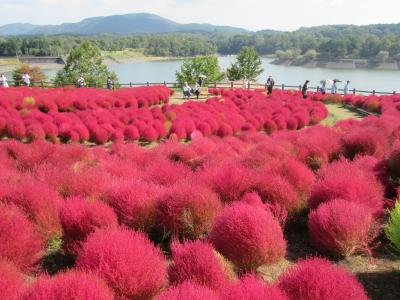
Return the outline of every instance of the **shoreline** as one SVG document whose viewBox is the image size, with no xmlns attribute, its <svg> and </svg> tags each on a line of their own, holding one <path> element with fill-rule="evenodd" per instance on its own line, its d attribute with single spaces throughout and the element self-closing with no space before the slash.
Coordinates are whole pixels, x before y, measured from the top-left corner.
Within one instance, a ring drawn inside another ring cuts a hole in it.
<svg viewBox="0 0 400 300">
<path fill-rule="evenodd" d="M 314 60 L 305 58 L 293 59 L 275 58 L 270 64 L 284 66 L 301 67 L 313 69 L 318 68 L 328 69 L 351 70 L 357 70 L 361 69 L 368 70 L 388 70 L 393 71 L 400 70 L 400 62 L 378 62 L 373 60 L 361 59 L 336 59 L 330 60 L 316 59 Z"/>
</svg>

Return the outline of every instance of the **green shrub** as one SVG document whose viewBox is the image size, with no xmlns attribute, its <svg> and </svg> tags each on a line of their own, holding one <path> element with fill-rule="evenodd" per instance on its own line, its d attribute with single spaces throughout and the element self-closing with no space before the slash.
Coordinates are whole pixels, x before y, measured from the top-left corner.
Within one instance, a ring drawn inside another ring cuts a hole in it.
<svg viewBox="0 0 400 300">
<path fill-rule="evenodd" d="M 395 207 L 390 214 L 390 217 L 388 226 L 386 230 L 386 234 L 389 239 L 397 250 L 400 252 L 400 202 L 397 202 Z"/>
</svg>

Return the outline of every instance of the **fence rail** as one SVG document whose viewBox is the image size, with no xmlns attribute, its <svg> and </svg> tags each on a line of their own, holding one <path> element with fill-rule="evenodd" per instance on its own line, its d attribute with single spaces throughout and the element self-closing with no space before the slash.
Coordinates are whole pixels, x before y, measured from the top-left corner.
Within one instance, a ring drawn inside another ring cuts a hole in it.
<svg viewBox="0 0 400 300">
<path fill-rule="evenodd" d="M 242 83 L 234 82 L 216 82 L 207 84 L 207 88 L 245 88 L 251 90 L 252 89 L 266 89 L 268 84 L 254 83 L 250 83 L 245 87 L 244 87 Z M 125 83 L 118 83 L 113 86 L 114 89 L 125 88 L 129 88 L 141 86 L 145 86 L 164 85 L 176 89 L 181 87 L 180 83 L 174 82 L 167 82 L 147 82 L 137 83 L 133 82 Z M 390 92 L 371 90 L 373 91 L 360 90 L 353 88 L 349 92 L 353 94 L 361 93 L 363 94 L 386 95 L 394 95 L 398 93 L 396 91 Z M 59 87 L 61 86 L 55 86 L 53 82 L 43 81 L 37 81 L 35 82 L 31 82 L 31 87 L 52 88 Z M 278 88 L 284 90 L 301 90 L 303 85 L 296 85 L 276 84 L 274 88 L 276 89 Z M 97 84 L 93 85 L 87 85 L 87 87 L 98 88 L 107 88 L 107 84 Z M 9 85 L 14 86 L 21 86 L 23 82 L 8 81 Z M 312 86 L 307 89 L 313 91 L 320 91 L 320 86 Z M 75 86 L 75 83 L 62 83 L 61 87 L 71 86 Z M 338 92 L 344 92 L 344 89 L 337 89 Z"/>
</svg>

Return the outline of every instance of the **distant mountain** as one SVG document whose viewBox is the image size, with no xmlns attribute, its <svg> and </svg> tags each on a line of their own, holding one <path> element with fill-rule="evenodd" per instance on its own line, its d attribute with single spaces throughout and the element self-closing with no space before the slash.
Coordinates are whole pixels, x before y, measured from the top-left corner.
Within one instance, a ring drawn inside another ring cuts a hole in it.
<svg viewBox="0 0 400 300">
<path fill-rule="evenodd" d="M 144 13 L 134 13 L 136 14 L 117 15 L 102 17 L 87 18 L 80 22 L 76 23 L 66 23 L 59 25 L 35 25 L 27 23 L 17 23 L 0 26 L 0 35 L 59 35 L 63 34 L 80 35 L 88 35 L 111 34 L 125 35 L 147 33 L 160 33 L 183 32 L 197 32 L 201 31 L 206 32 L 214 31 L 223 32 L 231 32 L 240 33 L 247 32 L 247 30 L 240 28 L 225 26 L 219 26 L 208 24 L 181 24 L 159 16 L 154 14 Z"/>
</svg>

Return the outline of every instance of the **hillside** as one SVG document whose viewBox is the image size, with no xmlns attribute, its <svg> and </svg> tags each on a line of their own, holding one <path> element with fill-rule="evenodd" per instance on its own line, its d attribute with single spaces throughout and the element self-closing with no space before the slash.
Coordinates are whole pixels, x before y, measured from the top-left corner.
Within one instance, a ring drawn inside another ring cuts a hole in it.
<svg viewBox="0 0 400 300">
<path fill-rule="evenodd" d="M 59 25 L 35 25 L 27 23 L 18 23 L 6 25 L 0 27 L 0 35 L 60 35 L 64 34 L 79 35 L 114 34 L 124 35 L 150 33 L 192 32 L 204 31 L 237 32 L 237 33 L 244 32 L 247 30 L 239 28 L 226 26 L 217 26 L 209 24 L 199 24 L 195 23 L 189 24 L 181 24 L 159 16 L 154 14 L 144 13 L 134 13 L 136 14 L 116 15 L 110 16 L 89 18 L 77 23 L 66 23 Z"/>
</svg>

